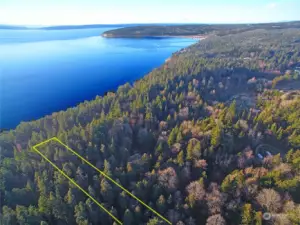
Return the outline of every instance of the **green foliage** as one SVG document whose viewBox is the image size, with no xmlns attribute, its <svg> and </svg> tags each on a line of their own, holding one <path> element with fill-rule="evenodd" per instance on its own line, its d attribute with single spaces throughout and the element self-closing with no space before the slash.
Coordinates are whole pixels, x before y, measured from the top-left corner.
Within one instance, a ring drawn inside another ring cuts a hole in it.
<svg viewBox="0 0 300 225">
<path fill-rule="evenodd" d="M 256 212 L 255 215 L 255 219 L 254 217 L 255 223 L 253 224 L 258 225 L 262 225 L 262 219 L 263 221 L 262 216 L 262 212 L 258 211 L 260 212 Z"/>
<path fill-rule="evenodd" d="M 251 225 L 253 221 L 252 208 L 251 204 L 246 204 L 243 206 L 242 213 L 242 220 L 241 224 L 244 225 Z"/>
<path fill-rule="evenodd" d="M 296 225 L 299 224 L 300 218 L 300 209 L 299 205 L 294 209 L 289 211 L 287 215 L 289 219 L 290 220 L 292 225 Z"/>
<path fill-rule="evenodd" d="M 221 136 L 221 129 L 217 126 L 216 125 L 212 131 L 211 144 L 211 145 L 215 147 L 219 145 L 220 144 Z"/>
<path fill-rule="evenodd" d="M 201 155 L 201 146 L 200 141 L 199 141 L 195 139 L 191 139 L 188 144 L 187 149 L 186 159 L 188 160 L 199 159 Z"/>
<path fill-rule="evenodd" d="M 177 134 L 177 129 L 175 128 L 174 130 L 173 128 L 169 136 L 168 141 L 169 146 L 171 146 L 175 143 Z"/>
<path fill-rule="evenodd" d="M 179 166 L 183 166 L 184 164 L 184 155 L 183 151 L 180 151 L 177 156 L 177 162 Z"/>
<path fill-rule="evenodd" d="M 156 218 L 150 219 L 147 223 L 147 225 L 163 225 L 164 223 L 164 222 L 160 220 L 162 219 L 159 219 L 155 217 Z"/>
</svg>

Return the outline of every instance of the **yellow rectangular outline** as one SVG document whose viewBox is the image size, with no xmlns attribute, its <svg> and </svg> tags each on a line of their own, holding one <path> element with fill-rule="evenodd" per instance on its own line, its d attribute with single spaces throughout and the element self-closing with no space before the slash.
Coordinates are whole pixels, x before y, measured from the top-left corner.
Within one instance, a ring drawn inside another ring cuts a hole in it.
<svg viewBox="0 0 300 225">
<path fill-rule="evenodd" d="M 102 209 L 112 217 L 118 224 L 122 225 L 122 222 L 119 220 L 104 207 L 95 199 L 90 195 L 72 179 L 59 168 L 56 165 L 36 148 L 51 141 L 55 141 L 59 143 L 65 147 L 66 149 L 74 154 L 102 175 L 120 188 L 130 196 L 136 200 L 163 220 L 169 224 L 172 225 L 172 223 L 156 211 L 134 195 L 129 191 L 119 184 L 109 176 L 92 164 L 69 147 L 61 141 L 56 137 L 53 137 L 33 146 L 33 149 L 40 155 L 64 176 L 73 184 L 92 200 Z"/>
<path fill-rule="evenodd" d="M 71 178 L 66 174 L 59 168 L 50 160 L 36 148 L 36 147 L 49 142 L 50 141 L 55 139 L 50 139 L 46 141 L 37 145 L 33 146 L 33 149 L 40 155 L 56 169 L 64 176 L 74 185 L 79 189 L 92 200 L 103 210 L 115 220 L 118 224 L 122 225 L 122 222 L 119 220 L 112 214 L 110 212 L 88 193 L 79 185 Z"/>
</svg>

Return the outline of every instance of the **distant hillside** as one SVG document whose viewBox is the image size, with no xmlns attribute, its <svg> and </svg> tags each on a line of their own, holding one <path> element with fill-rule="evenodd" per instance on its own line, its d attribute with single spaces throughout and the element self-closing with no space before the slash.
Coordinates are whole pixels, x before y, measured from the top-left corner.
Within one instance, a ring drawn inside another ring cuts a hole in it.
<svg viewBox="0 0 300 225">
<path fill-rule="evenodd" d="M 180 24 L 165 24 L 161 23 L 157 24 L 158 23 L 154 24 L 96 24 L 76 25 L 67 25 L 47 26 L 27 26 L 7 25 L 1 25 L 0 23 L 0 29 L 18 29 L 16 30 L 24 29 L 29 30 L 27 29 L 34 30 L 60 30 L 79 29 L 85 29 L 100 28 L 104 28 L 109 27 L 118 28 L 123 27 L 121 28 L 129 27 L 133 27 L 142 26 L 146 27 L 151 26 L 165 26 L 178 25 L 182 25 Z"/>
<path fill-rule="evenodd" d="M 159 36 L 181 36 L 200 35 L 215 34 L 219 36 L 222 36 L 230 34 L 235 34 L 256 29 L 271 29 L 294 28 L 300 28 L 300 21 L 296 21 L 292 22 L 271 23 L 255 24 L 200 24 L 178 25 L 164 25 L 142 26 L 128 27 L 116 29 L 104 32 L 102 35 L 105 37 L 136 37 Z"/>
<path fill-rule="evenodd" d="M 1 25 L 0 23 L 0 29 L 3 29 L 16 30 L 29 29 L 27 27 L 21 26 L 6 25 Z"/>
<path fill-rule="evenodd" d="M 90 25 L 66 25 L 54 26 L 42 27 L 38 29 L 47 30 L 58 30 L 75 29 L 88 29 L 95 28 L 112 27 L 122 27 L 125 25 L 119 24 L 94 24 Z"/>
<path fill-rule="evenodd" d="M 86 29 L 97 28 L 114 27 L 118 28 L 123 27 L 121 28 L 128 27 L 145 26 L 149 26 L 158 25 L 162 26 L 163 25 L 171 25 L 169 24 L 91 24 L 87 25 L 66 25 L 52 26 L 42 27 L 38 29 L 49 30 L 58 30 L 75 29 Z"/>
</svg>

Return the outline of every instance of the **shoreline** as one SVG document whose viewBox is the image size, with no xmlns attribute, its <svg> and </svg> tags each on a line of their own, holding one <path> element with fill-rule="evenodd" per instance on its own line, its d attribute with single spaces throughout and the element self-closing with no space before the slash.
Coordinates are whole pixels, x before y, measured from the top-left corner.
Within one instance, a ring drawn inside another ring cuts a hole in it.
<svg viewBox="0 0 300 225">
<path fill-rule="evenodd" d="M 174 35 L 170 36 L 166 35 L 164 36 L 154 36 L 152 37 L 166 38 L 164 37 L 169 38 L 181 38 L 194 39 L 203 40 L 207 38 L 208 38 L 208 36 L 192 35 L 185 35 L 187 36 L 181 35 L 178 36 Z"/>
<path fill-rule="evenodd" d="M 100 36 L 102 36 L 104 38 L 185 38 L 190 39 L 203 40 L 208 38 L 210 36 L 208 35 L 154 35 L 150 36 L 144 35 L 146 36 L 135 35 L 129 36 L 131 35 L 126 36 L 122 35 L 118 35 L 114 36 L 114 35 L 101 34 Z"/>
</svg>

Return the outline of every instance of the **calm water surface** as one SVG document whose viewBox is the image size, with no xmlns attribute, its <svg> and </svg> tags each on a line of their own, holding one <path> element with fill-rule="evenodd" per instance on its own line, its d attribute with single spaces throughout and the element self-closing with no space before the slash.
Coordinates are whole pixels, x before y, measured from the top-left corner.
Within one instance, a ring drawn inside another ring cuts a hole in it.
<svg viewBox="0 0 300 225">
<path fill-rule="evenodd" d="M 99 29 L 63 30 L 56 31 L 28 30 L 0 30 L 0 128 L 13 128 L 21 122 L 37 119 L 45 115 L 74 106 L 83 101 L 94 99 L 96 95 L 101 95 L 106 91 L 115 89 L 120 85 L 140 78 L 163 63 L 172 53 L 196 42 L 195 40 L 178 38 L 150 39 L 105 39 L 99 35 L 110 28 Z"/>
</svg>

